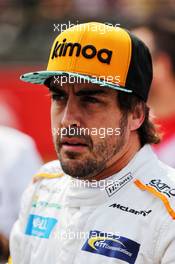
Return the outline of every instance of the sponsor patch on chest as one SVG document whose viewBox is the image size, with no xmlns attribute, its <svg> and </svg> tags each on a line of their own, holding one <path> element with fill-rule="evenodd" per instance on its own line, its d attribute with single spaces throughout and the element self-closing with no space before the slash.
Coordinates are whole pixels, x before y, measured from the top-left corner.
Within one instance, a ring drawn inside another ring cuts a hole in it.
<svg viewBox="0 0 175 264">
<path fill-rule="evenodd" d="M 141 245 L 132 240 L 125 237 L 121 236 L 114 235 L 110 233 L 105 233 L 100 231 L 94 230 L 90 232 L 89 237 L 85 243 L 82 248 L 83 251 L 86 251 L 91 253 L 103 255 L 104 256 L 122 260 L 128 262 L 126 263 L 134 264 L 138 254 L 140 246 Z"/>
<path fill-rule="evenodd" d="M 28 220 L 28 221 L 25 232 L 26 235 L 35 236 L 42 238 L 49 238 L 51 233 L 53 229 L 57 223 L 57 219 L 49 217 L 45 217 L 37 215 L 31 214 L 30 213 Z"/>
</svg>

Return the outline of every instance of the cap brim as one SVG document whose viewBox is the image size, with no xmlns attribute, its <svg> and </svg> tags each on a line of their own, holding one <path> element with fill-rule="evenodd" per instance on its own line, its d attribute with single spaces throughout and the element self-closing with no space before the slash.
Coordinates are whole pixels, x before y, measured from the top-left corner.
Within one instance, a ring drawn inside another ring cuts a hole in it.
<svg viewBox="0 0 175 264">
<path fill-rule="evenodd" d="M 51 77 L 56 76 L 54 77 L 61 75 L 67 75 L 71 77 L 75 77 L 80 81 L 86 81 L 90 83 L 94 83 L 99 85 L 102 86 L 106 86 L 113 89 L 120 90 L 125 92 L 132 93 L 132 90 L 128 89 L 125 88 L 127 87 L 122 87 L 122 86 L 117 84 L 117 83 L 108 82 L 104 80 L 100 80 L 99 78 L 81 74 L 69 72 L 61 71 L 38 71 L 36 72 L 32 72 L 21 75 L 20 78 L 23 81 L 35 84 L 44 84 L 47 79 Z M 55 80 L 57 80 L 56 77 Z M 63 79 L 62 82 L 63 84 Z M 64 82 L 65 84 L 65 79 Z M 79 82 L 81 83 L 83 82 Z"/>
</svg>

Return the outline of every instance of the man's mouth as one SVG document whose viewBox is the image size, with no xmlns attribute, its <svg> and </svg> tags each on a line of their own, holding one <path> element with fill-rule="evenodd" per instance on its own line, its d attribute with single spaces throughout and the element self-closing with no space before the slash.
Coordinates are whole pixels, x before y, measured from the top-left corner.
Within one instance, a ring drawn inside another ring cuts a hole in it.
<svg viewBox="0 0 175 264">
<path fill-rule="evenodd" d="M 61 146 L 64 150 L 71 151 L 82 151 L 89 146 L 81 139 L 79 138 L 63 138 L 61 141 Z"/>
</svg>

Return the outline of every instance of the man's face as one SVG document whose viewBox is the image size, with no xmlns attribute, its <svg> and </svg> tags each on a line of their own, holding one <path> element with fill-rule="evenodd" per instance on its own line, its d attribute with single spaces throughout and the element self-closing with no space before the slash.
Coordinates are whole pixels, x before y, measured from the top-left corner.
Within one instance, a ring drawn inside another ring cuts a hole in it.
<svg viewBox="0 0 175 264">
<path fill-rule="evenodd" d="M 51 121 L 54 145 L 59 159 L 64 172 L 74 177 L 81 178 L 91 178 L 109 166 L 111 161 L 117 160 L 124 146 L 127 142 L 126 138 L 128 137 L 127 128 L 127 120 L 126 116 L 123 116 L 117 105 L 117 92 L 113 89 L 107 88 L 94 84 L 87 83 L 79 84 L 65 84 L 61 86 L 58 82 L 51 81 L 50 87 L 52 99 L 51 108 Z"/>
</svg>

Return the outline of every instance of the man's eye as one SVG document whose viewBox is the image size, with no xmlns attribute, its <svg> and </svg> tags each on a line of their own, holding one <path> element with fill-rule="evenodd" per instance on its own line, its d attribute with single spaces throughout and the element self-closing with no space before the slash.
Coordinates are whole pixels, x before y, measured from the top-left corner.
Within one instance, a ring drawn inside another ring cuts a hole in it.
<svg viewBox="0 0 175 264">
<path fill-rule="evenodd" d="M 56 93 L 52 93 L 51 96 L 52 99 L 56 101 L 61 101 L 65 100 L 65 95 Z"/>
<path fill-rule="evenodd" d="M 99 102 L 99 100 L 94 97 L 88 96 L 86 96 L 82 98 L 84 102 L 90 103 L 94 103 L 94 104 Z"/>
</svg>

